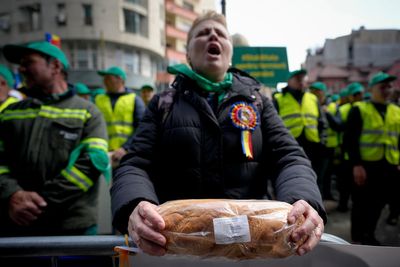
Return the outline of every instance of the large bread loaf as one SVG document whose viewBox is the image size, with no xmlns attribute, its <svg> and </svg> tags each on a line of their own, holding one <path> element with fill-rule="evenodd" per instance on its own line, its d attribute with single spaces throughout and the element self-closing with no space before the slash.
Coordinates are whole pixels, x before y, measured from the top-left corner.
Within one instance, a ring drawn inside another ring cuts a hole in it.
<svg viewBox="0 0 400 267">
<path fill-rule="evenodd" d="M 205 199 L 201 200 L 180 200 L 167 202 L 159 206 L 159 212 L 167 224 L 163 233 L 167 239 L 167 253 L 182 255 L 193 255 L 203 257 L 224 257 L 237 260 L 260 258 L 282 258 L 293 254 L 297 248 L 304 240 L 294 243 L 290 239 L 291 232 L 303 222 L 304 218 L 298 219 L 294 225 L 288 225 L 287 216 L 293 205 L 283 202 L 263 200 L 222 200 Z"/>
</svg>

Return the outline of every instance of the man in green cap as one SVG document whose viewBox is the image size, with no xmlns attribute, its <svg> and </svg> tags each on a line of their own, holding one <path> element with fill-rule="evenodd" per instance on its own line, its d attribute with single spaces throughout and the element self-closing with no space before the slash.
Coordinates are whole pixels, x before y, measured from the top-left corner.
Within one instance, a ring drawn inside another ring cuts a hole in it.
<svg viewBox="0 0 400 267">
<path fill-rule="evenodd" d="M 360 102 L 352 107 L 348 119 L 348 126 L 344 134 L 344 141 L 348 150 L 349 157 L 349 161 L 352 167 L 353 179 L 353 186 L 352 197 L 353 203 L 351 215 L 351 233 L 353 241 L 358 243 L 370 245 L 380 245 L 374 234 L 376 226 L 382 210 L 386 203 L 390 202 L 390 196 L 398 196 L 399 180 L 399 165 L 400 151 L 399 147 L 400 131 L 400 108 L 395 105 L 388 102 L 392 87 L 391 82 L 397 78 L 382 72 L 380 72 L 371 77 L 369 83 L 370 91 L 372 95 L 370 102 Z M 399 197 L 396 202 L 399 203 Z"/>
<path fill-rule="evenodd" d="M 0 125 L 0 140 L 2 144 L 0 154 L 0 236 L 59 235 L 69 235 L 92 234 L 96 232 L 97 214 L 98 180 L 101 173 L 109 177 L 110 170 L 107 154 L 107 139 L 106 126 L 102 116 L 95 105 L 76 96 L 73 86 L 66 82 L 66 72 L 69 66 L 67 58 L 59 48 L 47 42 L 36 42 L 25 45 L 6 45 L 3 49 L 4 57 L 12 63 L 19 64 L 19 71 L 23 77 L 26 85 L 24 91 L 28 98 L 10 106 L 1 114 Z"/>
<path fill-rule="evenodd" d="M 155 93 L 154 91 L 154 87 L 153 86 L 149 84 L 146 84 L 142 86 L 140 91 L 141 93 L 141 97 L 145 104 L 147 106 L 150 101 L 153 97 Z"/>
<path fill-rule="evenodd" d="M 90 101 L 91 97 L 91 91 L 85 84 L 81 83 L 76 83 L 75 86 L 75 88 L 77 95 L 84 99 L 88 101 Z"/>
<path fill-rule="evenodd" d="M 350 197 L 351 193 L 352 181 L 352 166 L 350 165 L 349 158 L 346 145 L 343 141 L 343 138 L 340 139 L 341 145 L 341 153 L 342 151 L 340 169 L 339 171 L 337 185 L 339 193 L 339 202 L 337 210 L 341 212 L 348 212 L 348 204 Z M 339 107 L 339 111 L 342 123 L 341 132 L 343 132 L 348 127 L 352 128 L 352 124 L 347 124 L 348 115 L 352 107 L 358 103 L 363 100 L 364 87 L 358 82 L 353 82 L 346 87 L 346 91 L 348 102 L 344 104 Z"/>
<path fill-rule="evenodd" d="M 0 65 L 0 112 L 2 112 L 7 106 L 11 104 L 19 101 L 19 99 L 15 97 L 10 95 L 10 93 L 14 84 L 14 78 L 12 72 L 5 66 L 1 64 Z"/>
<path fill-rule="evenodd" d="M 317 82 L 319 81 L 312 83 L 309 87 L 310 92 L 317 96 L 320 105 L 324 105 L 326 100 L 327 88 L 327 86 L 322 82 Z"/>
<path fill-rule="evenodd" d="M 282 93 L 278 93 L 274 95 L 275 99 L 274 104 L 285 125 L 303 148 L 305 152 L 311 161 L 312 166 L 318 177 L 321 177 L 321 166 L 320 155 L 326 140 L 326 133 L 327 125 L 325 117 L 317 98 L 314 94 L 306 91 L 306 80 L 307 70 L 301 69 L 289 73 L 288 80 L 288 86 L 282 89 Z"/>
<path fill-rule="evenodd" d="M 113 66 L 105 70 L 98 71 L 98 74 L 102 76 L 106 90 L 106 94 L 96 96 L 95 103 L 100 110 L 102 112 L 106 122 L 109 139 L 109 154 L 113 167 L 117 167 L 121 159 L 128 151 L 134 132 L 143 116 L 145 108 L 145 106 L 141 98 L 136 96 L 132 91 L 125 87 L 126 75 L 124 71 L 121 68 Z"/>
<path fill-rule="evenodd" d="M 333 200 L 331 189 L 331 176 L 333 172 L 334 165 L 333 164 L 335 155 L 335 151 L 339 144 L 339 140 L 338 131 L 341 126 L 341 121 L 338 115 L 338 105 L 334 102 L 326 106 L 326 100 L 327 86 L 322 82 L 314 82 L 309 86 L 310 92 L 317 96 L 319 103 L 321 106 L 328 123 L 327 136 L 325 147 L 321 148 L 320 163 L 320 175 L 318 178 L 318 184 L 324 200 Z"/>
</svg>

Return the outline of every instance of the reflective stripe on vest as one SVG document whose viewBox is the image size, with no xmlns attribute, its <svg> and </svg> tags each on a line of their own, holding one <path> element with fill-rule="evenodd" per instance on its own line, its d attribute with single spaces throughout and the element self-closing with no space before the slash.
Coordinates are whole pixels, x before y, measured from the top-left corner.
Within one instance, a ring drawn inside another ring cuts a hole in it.
<svg viewBox="0 0 400 267">
<path fill-rule="evenodd" d="M 339 136 L 338 132 L 334 131 L 331 127 L 328 127 L 327 134 L 327 142 L 326 146 L 330 148 L 338 147 L 339 143 Z M 333 102 L 329 104 L 327 108 L 327 111 L 334 116 L 336 115 L 337 111 L 338 108 L 337 103 Z"/>
<path fill-rule="evenodd" d="M 6 166 L 0 166 L 0 175 L 3 174 L 10 173 L 10 171 L 8 167 Z"/>
<path fill-rule="evenodd" d="M 19 101 L 20 100 L 14 97 L 11 96 L 7 98 L 4 102 L 0 104 L 0 112 L 4 110 L 7 106 L 11 104 Z"/>
<path fill-rule="evenodd" d="M 111 101 L 108 95 L 98 95 L 95 100 L 97 106 L 104 116 L 107 126 L 107 130 L 109 137 L 109 150 L 112 151 L 117 149 L 121 147 L 128 139 L 132 135 L 134 131 L 133 126 L 133 119 L 135 100 L 136 95 L 133 93 L 128 93 L 130 94 L 123 95 L 118 98 L 116 102 L 113 110 L 111 105 Z"/>
<path fill-rule="evenodd" d="M 37 117 L 43 117 L 51 119 L 77 119 L 81 120 L 85 123 L 91 116 L 88 110 L 84 109 L 63 109 L 50 106 L 43 105 L 37 109 L 27 109 L 5 110 L 1 115 L 1 119 L 5 121 L 8 120 L 18 120 L 33 119 Z"/>
<path fill-rule="evenodd" d="M 87 176 L 82 172 L 74 166 L 70 167 L 72 168 L 67 168 L 63 170 L 62 169 L 61 175 L 64 177 L 73 184 L 80 188 L 81 190 L 85 192 L 89 190 L 89 188 L 93 185 L 93 181 Z"/>
<path fill-rule="evenodd" d="M 371 102 L 365 102 L 358 105 L 363 123 L 362 131 L 359 144 L 360 148 L 361 159 L 365 161 L 378 161 L 385 157 L 389 164 L 398 165 L 399 163 L 399 159 L 400 155 L 398 147 L 398 142 L 400 134 L 400 108 L 392 104 L 388 105 L 384 120 Z"/>
<path fill-rule="evenodd" d="M 320 142 L 318 130 L 318 118 L 319 114 L 317 100 L 316 96 L 310 93 L 306 92 L 303 96 L 301 106 L 298 102 L 290 93 L 280 94 L 275 95 L 279 108 L 279 114 L 283 120 L 284 124 L 290 131 L 295 138 L 300 136 L 304 128 L 305 135 L 308 140 L 312 142 Z"/>
</svg>

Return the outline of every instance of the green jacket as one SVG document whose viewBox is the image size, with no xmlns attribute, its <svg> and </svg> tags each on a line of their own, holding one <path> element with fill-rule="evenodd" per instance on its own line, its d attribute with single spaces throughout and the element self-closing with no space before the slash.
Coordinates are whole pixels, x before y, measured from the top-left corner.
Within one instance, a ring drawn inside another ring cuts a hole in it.
<svg viewBox="0 0 400 267">
<path fill-rule="evenodd" d="M 35 191 L 45 199 L 48 205 L 35 223 L 29 227 L 24 228 L 25 232 L 17 228 L 7 220 L 0 220 L 0 225 L 7 223 L 0 231 L 5 230 L 10 235 L 11 230 L 17 231 L 18 235 L 29 235 L 33 234 L 50 235 L 57 235 L 95 225 L 97 220 L 97 208 L 98 180 L 101 172 L 105 173 L 109 165 L 107 154 L 107 139 L 106 126 L 102 115 L 93 104 L 76 96 L 73 91 L 69 91 L 62 95 L 43 98 L 30 98 L 11 105 L 0 115 L 0 218 L 8 218 L 7 209 L 9 198 L 17 190 Z"/>
</svg>

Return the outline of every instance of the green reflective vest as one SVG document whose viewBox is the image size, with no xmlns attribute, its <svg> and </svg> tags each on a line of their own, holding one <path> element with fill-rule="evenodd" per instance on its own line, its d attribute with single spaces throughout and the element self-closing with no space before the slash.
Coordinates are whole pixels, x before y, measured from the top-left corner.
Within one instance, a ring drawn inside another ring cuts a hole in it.
<svg viewBox="0 0 400 267">
<path fill-rule="evenodd" d="M 326 146 L 330 148 L 333 148 L 338 147 L 339 143 L 339 136 L 338 132 L 334 131 L 331 127 L 328 127 L 327 136 L 327 142 Z M 335 116 L 337 111 L 338 107 L 336 102 L 333 102 L 328 105 L 327 110 L 329 113 Z"/>
<path fill-rule="evenodd" d="M 318 101 L 315 95 L 305 92 L 303 96 L 301 106 L 298 102 L 290 93 L 280 94 L 275 95 L 279 108 L 279 114 L 283 120 L 284 124 L 290 131 L 295 138 L 298 138 L 304 130 L 306 138 L 308 141 L 320 143 L 320 139 L 318 129 L 318 119 L 319 115 L 318 106 Z"/>
<path fill-rule="evenodd" d="M 339 110 L 341 117 L 343 123 L 346 123 L 347 121 L 348 116 L 352 107 L 352 104 L 351 103 L 347 103 L 345 104 L 340 106 L 339 109 Z"/>
<path fill-rule="evenodd" d="M 4 102 L 0 104 L 0 112 L 2 112 L 7 106 L 11 104 L 19 101 L 20 100 L 12 96 L 11 96 L 7 98 Z"/>
<path fill-rule="evenodd" d="M 113 151 L 120 148 L 128 139 L 132 135 L 134 131 L 133 124 L 133 119 L 135 100 L 136 96 L 133 92 L 125 95 L 120 96 L 116 102 L 113 111 L 111 104 L 111 100 L 107 94 L 101 95 L 96 96 L 95 103 L 99 109 L 103 113 L 107 126 L 107 130 L 109 138 L 109 150 Z"/>
<path fill-rule="evenodd" d="M 358 105 L 363 102 L 357 101 L 358 102 L 351 103 L 347 103 L 339 107 L 339 111 L 341 116 L 342 122 L 342 123 L 346 123 L 350 112 L 353 106 L 358 106 Z M 349 160 L 349 157 L 348 152 L 344 151 L 344 160 Z M 343 133 L 341 133 L 339 138 L 340 144 L 343 144 Z"/>
<path fill-rule="evenodd" d="M 398 147 L 398 142 L 400 134 L 400 108 L 392 104 L 388 105 L 384 120 L 371 102 L 363 102 L 358 105 L 363 123 L 359 144 L 360 148 L 361 159 L 365 161 L 378 161 L 385 157 L 389 164 L 399 165 L 399 157 L 400 155 Z"/>
</svg>

